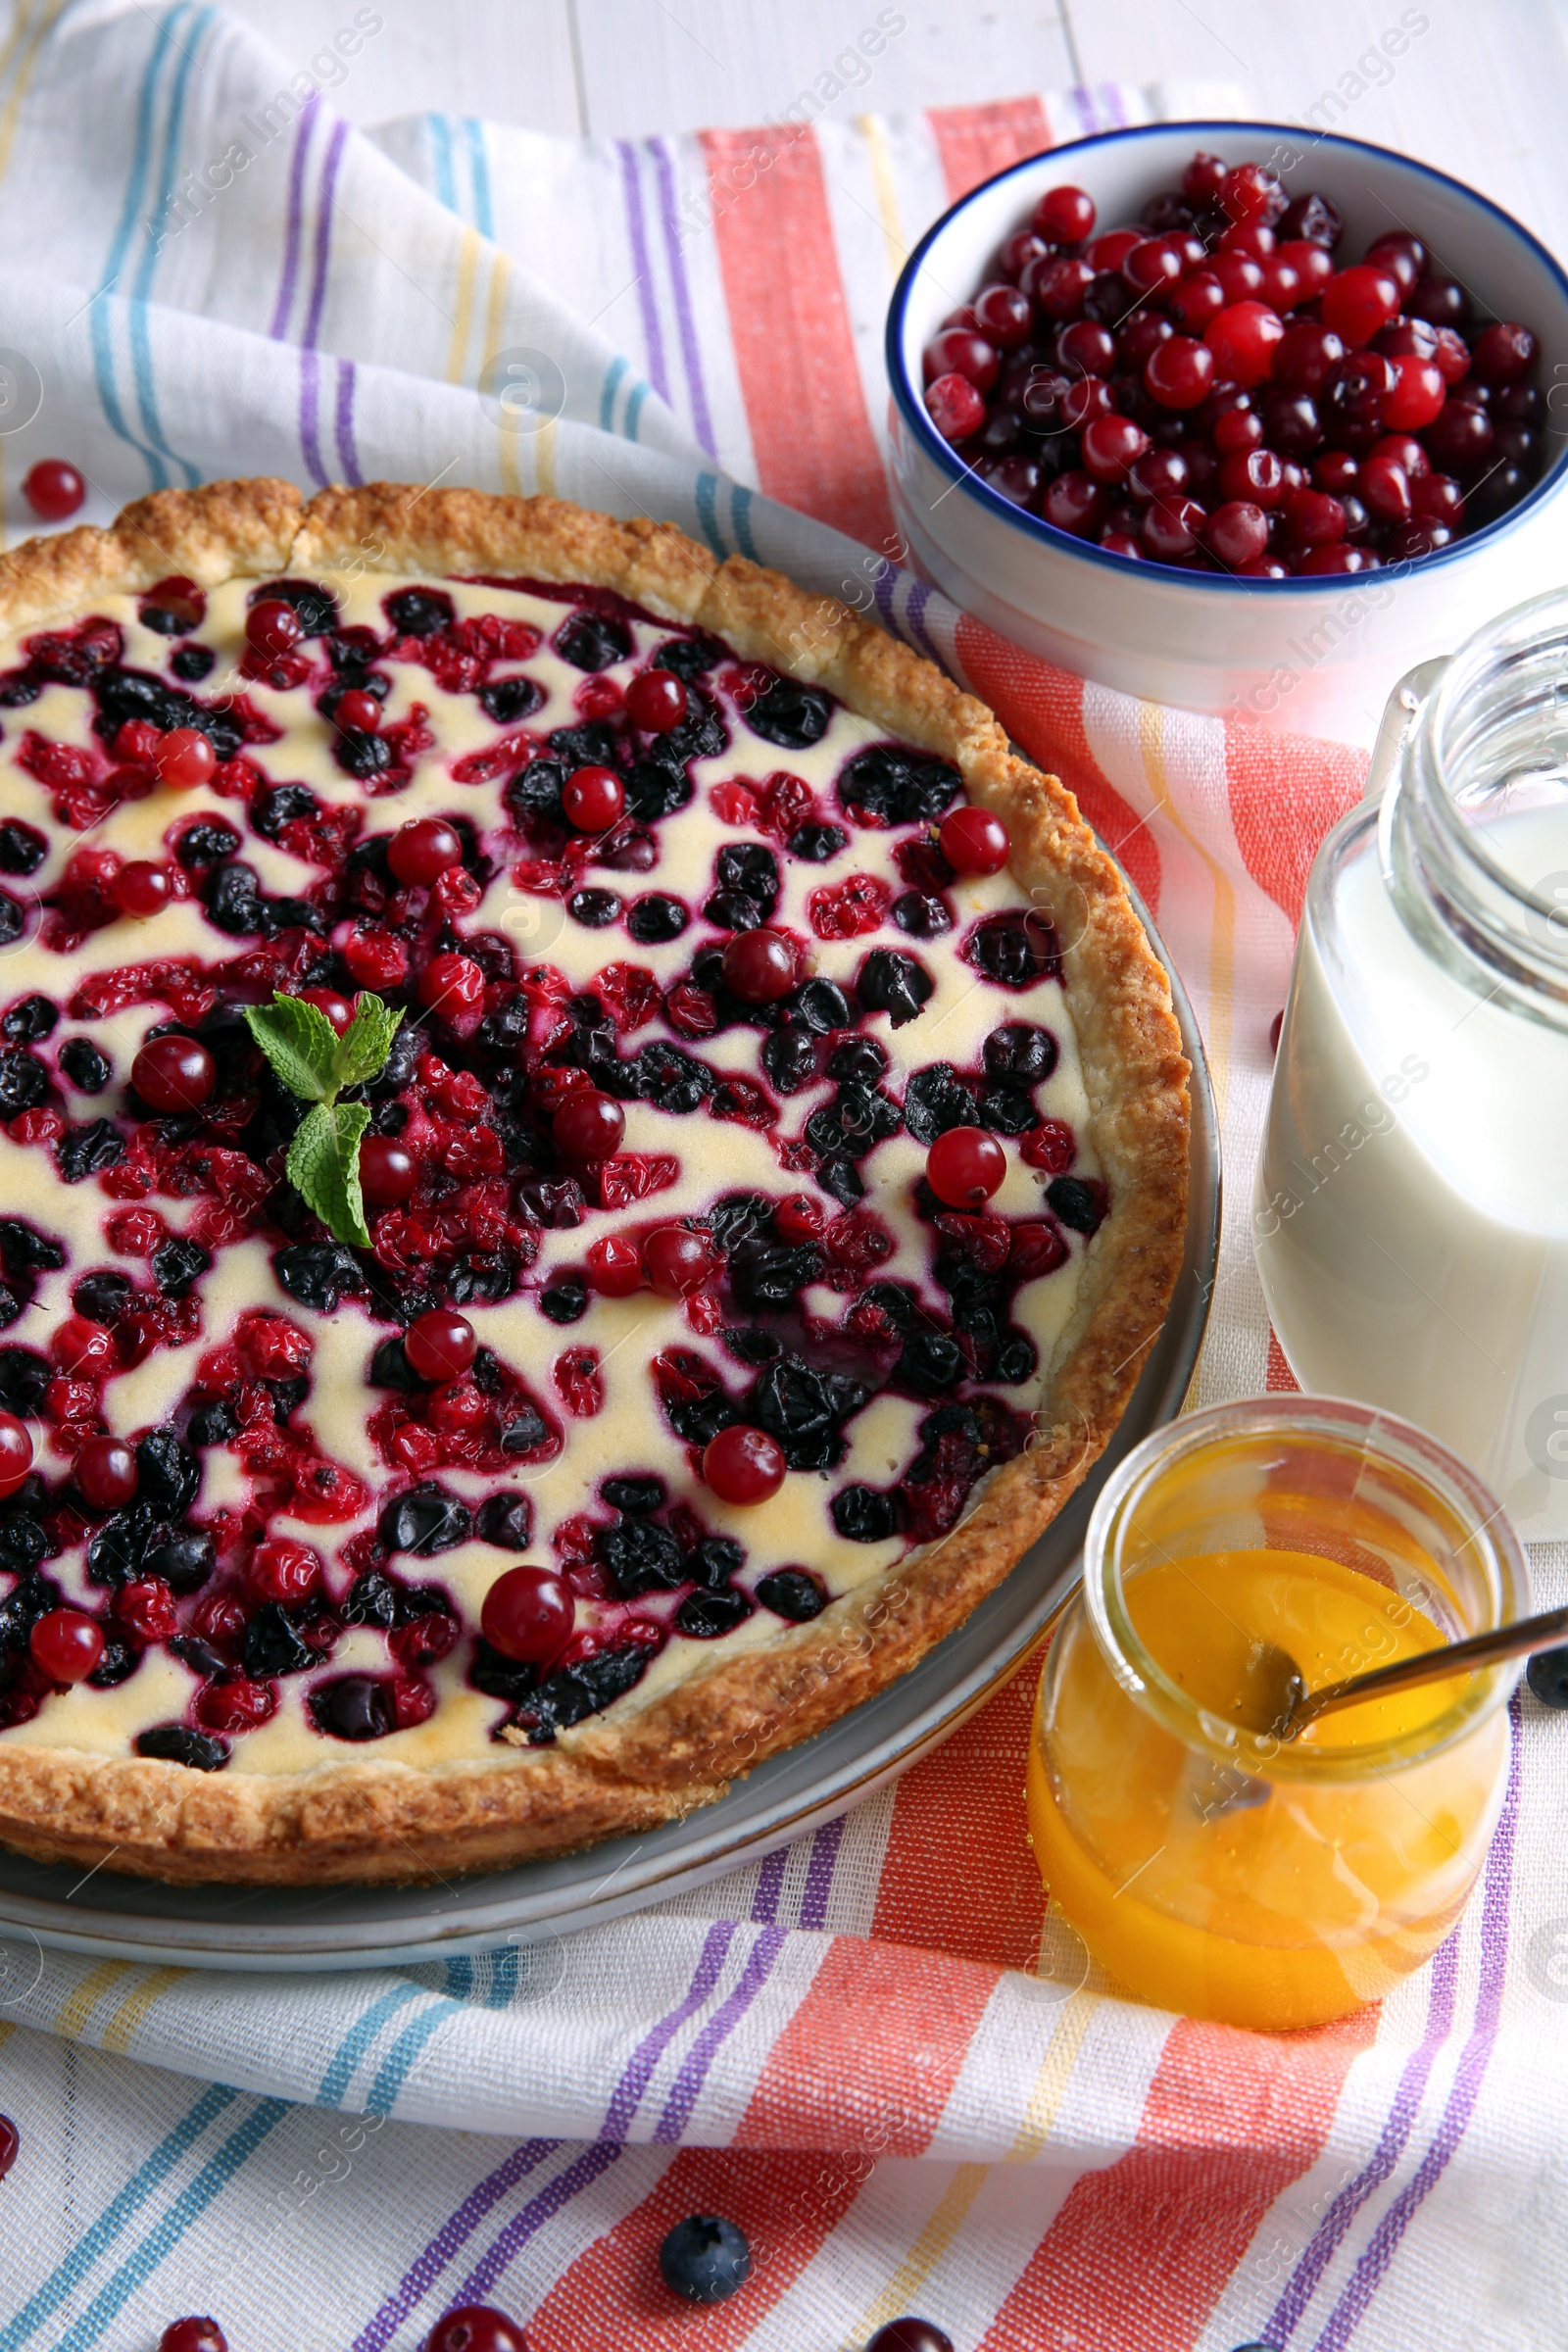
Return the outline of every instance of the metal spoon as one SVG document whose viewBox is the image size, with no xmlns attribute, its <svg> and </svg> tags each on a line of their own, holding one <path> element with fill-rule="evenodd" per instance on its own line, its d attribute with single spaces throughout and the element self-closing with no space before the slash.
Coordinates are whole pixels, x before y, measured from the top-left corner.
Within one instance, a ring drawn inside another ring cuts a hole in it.
<svg viewBox="0 0 1568 2352">
<path fill-rule="evenodd" d="M 1326 1711 L 1385 1693 L 1446 1679 L 1450 1675 L 1568 1642 L 1568 1608 L 1561 1608 L 1454 1642 L 1308 1692 L 1297 1662 L 1277 1644 L 1262 1643 L 1250 1662 L 1247 1687 L 1234 1712 L 1245 1729 L 1258 1735 L 1293 1740 L 1308 1724 Z"/>
</svg>

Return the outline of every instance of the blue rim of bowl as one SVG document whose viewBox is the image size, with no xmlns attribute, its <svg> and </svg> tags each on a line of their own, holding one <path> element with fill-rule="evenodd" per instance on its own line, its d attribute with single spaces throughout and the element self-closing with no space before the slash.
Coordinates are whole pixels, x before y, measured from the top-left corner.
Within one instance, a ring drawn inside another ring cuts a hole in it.
<svg viewBox="0 0 1568 2352">
<path fill-rule="evenodd" d="M 1037 170 L 1048 156 L 1054 165 L 1083 149 L 1128 144 L 1176 131 L 1298 142 L 1304 135 L 1298 126 L 1247 121 L 1193 119 L 1132 126 L 1095 134 L 1018 161 L 967 192 L 933 223 L 907 258 L 889 304 L 884 348 L 891 396 L 919 446 L 965 494 L 1037 546 L 1064 552 L 1125 576 L 1136 567 L 1124 557 L 1106 551 L 1020 509 L 981 479 L 936 430 L 907 378 L 902 349 L 905 312 L 929 249 L 959 213 L 1001 182 Z M 1312 148 L 1379 157 L 1453 192 L 1522 245 L 1553 280 L 1568 308 L 1568 272 L 1534 233 L 1489 198 L 1434 167 L 1375 144 L 1326 132 L 1312 136 Z M 1156 564 L 1161 586 L 1176 578 L 1203 593 L 1353 593 L 1360 582 L 1374 585 L 1385 579 L 1389 565 L 1367 572 L 1249 580 Z M 1515 507 L 1452 545 L 1412 561 L 1423 569 L 1454 564 L 1517 526 L 1568 478 L 1568 466 L 1561 452 Z"/>
</svg>

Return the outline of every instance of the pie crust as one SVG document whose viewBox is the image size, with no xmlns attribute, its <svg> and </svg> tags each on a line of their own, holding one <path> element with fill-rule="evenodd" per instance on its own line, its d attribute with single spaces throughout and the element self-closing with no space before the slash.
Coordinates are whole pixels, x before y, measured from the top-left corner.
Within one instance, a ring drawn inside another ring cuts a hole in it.
<svg viewBox="0 0 1568 2352">
<path fill-rule="evenodd" d="M 636 1690 L 542 1747 L 511 1747 L 422 1770 L 350 1750 L 300 1774 L 199 1773 L 164 1762 L 0 1741 L 0 1841 L 34 1857 L 185 1882 L 298 1883 L 406 1881 L 495 1869 L 654 1827 L 715 1799 L 752 1764 L 819 1731 L 908 1670 L 992 1592 L 1071 1496 L 1114 1431 L 1167 1310 L 1181 1262 L 1188 1199 L 1189 1076 L 1167 984 L 1115 868 L 1059 781 L 1015 757 L 992 712 L 874 623 L 737 556 L 720 563 L 669 524 L 620 521 L 560 502 L 399 485 L 326 489 L 306 503 L 289 483 L 263 479 L 155 494 L 127 508 L 110 531 L 81 527 L 0 558 L 0 627 L 11 630 L 83 615 L 102 595 L 142 591 L 173 572 L 211 588 L 226 579 L 370 571 L 444 577 L 507 574 L 613 589 L 661 619 L 702 626 L 738 653 L 820 685 L 893 735 L 956 762 L 971 799 L 1004 815 L 1011 833 L 1011 875 L 1055 923 L 1110 1214 L 1095 1235 L 1031 1444 L 975 1487 L 960 1524 L 823 1612 L 726 1657 L 720 1643 L 676 1685 L 642 1699 Z"/>
</svg>

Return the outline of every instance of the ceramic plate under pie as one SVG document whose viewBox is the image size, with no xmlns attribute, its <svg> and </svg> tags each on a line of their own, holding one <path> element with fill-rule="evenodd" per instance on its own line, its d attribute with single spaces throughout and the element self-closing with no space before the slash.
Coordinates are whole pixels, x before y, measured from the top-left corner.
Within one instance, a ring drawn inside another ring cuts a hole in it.
<svg viewBox="0 0 1568 2352">
<path fill-rule="evenodd" d="M 1165 979 L 1118 876 L 1060 785 L 1013 756 L 990 712 L 876 627 L 737 558 L 721 564 L 669 526 L 621 523 L 561 504 L 381 486 L 316 497 L 265 480 L 147 499 L 109 532 L 78 530 L 0 559 L 0 1401 L 33 1436 L 33 1471 L 0 1506 L 0 1840 L 30 1856 L 188 1881 L 369 1882 L 501 1867 L 671 1821 L 897 1680 L 967 1616 L 1060 1511 L 1113 1434 L 1170 1302 L 1188 1203 L 1188 1071 Z M 337 1004 L 368 990 L 405 1013 L 384 1067 L 365 1083 L 368 1247 L 319 1223 L 284 1170 L 306 1102 L 278 1079 L 243 1017 L 277 993 Z M 517 1658 L 482 1638 L 485 1596 L 520 1564 L 551 1571 L 565 1613 L 547 1655 Z M 212 1087 L 187 1110 L 137 1094 L 131 1068 L 154 1033 L 206 1049 Z M 928 1154 L 956 1129 L 1001 1146 L 1000 1189 L 956 1210 L 930 1188 Z M 722 1500 L 710 1445 L 743 1428 L 771 1440 L 783 1481 L 763 1501 Z M 955 871 L 938 830 L 966 801 L 1005 823 L 1010 860 L 998 872 Z M 93 1618 L 104 1647 L 86 1680 L 54 1681 L 40 1623 L 64 1609 Z M 443 1312 L 471 1326 L 471 1361 L 440 1377 L 405 1333 Z M 422 820 L 457 853 L 421 878 L 393 837 Z M 193 788 L 160 773 L 173 730 L 205 737 Z M 88 1472 L 119 1438 L 126 1492 Z M 263 604 L 294 615 L 271 634 L 246 620 Z"/>
</svg>

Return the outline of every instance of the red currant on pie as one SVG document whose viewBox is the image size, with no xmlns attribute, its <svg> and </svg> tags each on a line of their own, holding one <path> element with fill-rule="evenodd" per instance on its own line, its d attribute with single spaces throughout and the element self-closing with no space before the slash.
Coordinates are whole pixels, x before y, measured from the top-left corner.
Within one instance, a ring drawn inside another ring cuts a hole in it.
<svg viewBox="0 0 1568 2352">
<path fill-rule="evenodd" d="M 429 885 L 450 867 L 462 864 L 463 843 L 455 828 L 440 818 L 421 818 L 405 823 L 392 836 L 387 847 L 387 863 L 397 880 L 413 885 Z"/>
<path fill-rule="evenodd" d="M 1008 831 L 1002 819 L 989 811 L 971 805 L 955 809 L 944 819 L 938 835 L 941 854 L 956 874 L 987 875 L 999 872 L 1007 862 L 1010 847 Z"/>
<path fill-rule="evenodd" d="M 333 721 L 339 729 L 348 732 L 373 733 L 379 726 L 382 708 L 375 696 L 365 690 L 350 689 L 338 697 L 332 711 Z"/>
<path fill-rule="evenodd" d="M 654 1231 L 645 1242 L 642 1254 L 649 1282 L 655 1292 L 666 1298 L 683 1297 L 703 1287 L 716 1272 L 720 1258 L 708 1235 L 678 1226 L 666 1226 Z"/>
<path fill-rule="evenodd" d="M 24 476 L 22 485 L 24 495 L 35 514 L 46 522 L 62 521 L 78 512 L 84 502 L 86 486 L 81 472 L 66 460 L 50 459 L 36 462 Z"/>
<path fill-rule="evenodd" d="M 169 868 L 149 860 L 130 860 L 119 869 L 111 881 L 110 892 L 116 906 L 122 913 L 134 919 L 145 919 L 161 911 L 169 903 L 173 893 Z"/>
<path fill-rule="evenodd" d="M 102 1629 L 94 1619 L 75 1609 L 63 1606 L 47 1612 L 34 1621 L 27 1640 L 31 1655 L 40 1672 L 55 1684 L 82 1683 L 100 1664 L 106 1643 Z"/>
<path fill-rule="evenodd" d="M 1000 1190 L 1006 1173 L 1005 1152 L 997 1138 L 976 1125 L 956 1125 L 939 1136 L 927 1154 L 926 1177 L 938 1199 L 956 1208 L 976 1208 Z"/>
<path fill-rule="evenodd" d="M 798 974 L 797 953 L 792 942 L 782 934 L 763 926 L 736 933 L 726 945 L 720 961 L 724 983 L 734 996 L 748 1004 L 770 1004 L 779 1001 L 795 986 Z"/>
<path fill-rule="evenodd" d="M 635 1242 L 625 1236 L 611 1235 L 590 1246 L 585 1259 L 588 1281 L 597 1294 L 612 1298 L 628 1298 L 644 1286 L 643 1256 Z"/>
<path fill-rule="evenodd" d="M 625 801 L 624 788 L 618 775 L 609 768 L 591 765 L 578 768 L 567 779 L 562 793 L 562 804 L 568 822 L 577 830 L 584 832 L 602 832 L 618 821 L 624 810 Z"/>
<path fill-rule="evenodd" d="M 626 690 L 626 709 L 634 723 L 645 732 L 662 734 L 670 732 L 684 721 L 689 712 L 690 701 L 687 687 L 673 672 L 656 667 L 641 673 L 631 680 Z"/>
<path fill-rule="evenodd" d="M 312 987 L 299 991 L 300 1002 L 313 1005 L 319 1010 L 339 1036 L 345 1034 L 354 1019 L 354 1008 L 346 998 L 337 991 Z"/>
<path fill-rule="evenodd" d="M 299 615 L 292 605 L 277 599 L 269 599 L 255 605 L 248 613 L 245 628 L 246 639 L 251 650 L 265 661 L 276 661 L 292 653 L 302 640 L 304 631 Z"/>
<path fill-rule="evenodd" d="M 703 1451 L 703 1475 L 706 1483 L 722 1501 L 750 1507 L 770 1499 L 783 1484 L 786 1472 L 785 1452 L 775 1438 L 763 1430 L 734 1424 L 711 1439 Z"/>
<path fill-rule="evenodd" d="M 0 1412 L 0 1497 L 9 1496 L 21 1487 L 30 1471 L 33 1457 L 33 1441 L 24 1422 L 9 1412 Z"/>
<path fill-rule="evenodd" d="M 620 1104 L 612 1097 L 590 1087 L 568 1095 L 552 1116 L 551 1133 L 557 1148 L 569 1160 L 580 1163 L 609 1158 L 619 1150 L 625 1131 L 625 1114 Z"/>
<path fill-rule="evenodd" d="M 176 790 L 192 789 L 210 782 L 217 765 L 217 756 L 208 735 L 193 727 L 174 727 L 163 735 L 153 756 L 153 764 L 160 780 L 167 787 Z"/>
<path fill-rule="evenodd" d="M 472 1324 L 465 1317 L 449 1310 L 431 1309 L 412 1321 L 405 1335 L 405 1350 L 409 1363 L 420 1378 L 430 1381 L 458 1380 L 473 1363 L 478 1342 Z"/>
<path fill-rule="evenodd" d="M 91 1437 L 81 1446 L 74 1459 L 75 1486 L 91 1508 L 100 1511 L 114 1510 L 130 1500 L 138 1489 L 137 1455 L 126 1443 L 114 1437 Z"/>
<path fill-rule="evenodd" d="M 130 1073 L 133 1087 L 151 1111 L 176 1115 L 197 1109 L 210 1099 L 217 1081 L 217 1065 L 211 1053 L 196 1040 L 172 1034 L 150 1040 L 135 1055 Z"/>
<path fill-rule="evenodd" d="M 502 1656 L 520 1662 L 544 1663 L 558 1655 L 571 1636 L 575 1618 L 575 1600 L 564 1579 L 551 1570 L 527 1564 L 506 1570 L 490 1587 L 481 1608 L 480 1629 L 484 1638 Z"/>
<path fill-rule="evenodd" d="M 368 1134 L 362 1139 L 359 1160 L 359 1172 L 363 1198 L 368 1205 L 379 1207 L 398 1204 L 410 1199 L 417 1181 L 417 1166 L 412 1154 L 392 1137 Z"/>
</svg>

